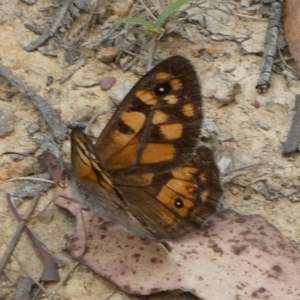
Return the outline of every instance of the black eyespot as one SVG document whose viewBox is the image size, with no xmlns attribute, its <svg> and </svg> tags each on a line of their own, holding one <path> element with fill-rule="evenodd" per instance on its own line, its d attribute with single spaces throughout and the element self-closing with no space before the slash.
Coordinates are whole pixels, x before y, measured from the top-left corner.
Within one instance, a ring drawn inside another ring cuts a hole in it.
<svg viewBox="0 0 300 300">
<path fill-rule="evenodd" d="M 172 88 L 169 82 L 165 82 L 161 83 L 155 86 L 154 91 L 157 96 L 163 96 L 169 93 L 172 89 Z"/>
<path fill-rule="evenodd" d="M 176 198 L 174 202 L 174 204 L 176 207 L 177 208 L 182 208 L 184 206 L 183 203 L 182 199 L 178 198 Z"/>
</svg>

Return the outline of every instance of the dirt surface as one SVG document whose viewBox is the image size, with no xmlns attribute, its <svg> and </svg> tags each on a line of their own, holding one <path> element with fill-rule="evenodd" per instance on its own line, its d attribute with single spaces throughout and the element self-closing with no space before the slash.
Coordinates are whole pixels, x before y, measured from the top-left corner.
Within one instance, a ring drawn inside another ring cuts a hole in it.
<svg viewBox="0 0 300 300">
<path fill-rule="evenodd" d="M 266 94 L 258 94 L 255 88 L 259 75 L 262 59 L 257 49 L 253 54 L 242 54 L 242 45 L 238 38 L 215 40 L 216 34 L 202 30 L 197 27 L 190 27 L 194 43 L 175 35 L 166 36 L 158 43 L 157 58 L 162 59 L 178 53 L 191 59 L 197 70 L 203 86 L 205 121 L 204 128 L 209 135 L 216 140 L 217 156 L 223 169 L 225 158 L 230 163 L 225 172 L 257 163 L 259 164 L 228 175 L 238 175 L 224 185 L 223 206 L 231 208 L 243 214 L 260 214 L 276 227 L 300 248 L 300 203 L 289 200 L 299 200 L 300 159 L 298 154 L 287 157 L 281 155 L 282 145 L 288 134 L 294 112 L 295 95 L 300 93 L 300 83 L 290 71 L 286 70 L 279 74 L 272 73 L 271 87 Z M 136 81 L 139 77 L 130 72 L 124 73 L 116 65 L 99 62 L 96 51 L 86 50 L 82 53 L 87 61 L 66 83 L 60 83 L 60 79 L 70 72 L 75 65 L 65 64 L 64 49 L 42 46 L 56 53 L 57 57 L 45 56 L 40 51 L 27 52 L 22 49 L 37 37 L 34 33 L 25 28 L 23 24 L 35 22 L 41 25 L 46 23 L 47 15 L 39 9 L 51 5 L 51 1 L 40 1 L 32 6 L 16 0 L 3 0 L 0 4 L 0 43 L 1 63 L 48 101 L 64 121 L 74 121 L 106 111 L 91 127 L 92 135 L 97 136 L 101 131 L 110 117 L 114 106 L 109 97 L 110 91 L 102 91 L 99 86 L 87 88 L 74 87 L 74 83 L 94 82 L 106 76 L 116 76 L 116 87 L 128 80 Z M 0 140 L 0 178 L 1 182 L 0 195 L 0 219 L 1 225 L 0 254 L 1 258 L 18 225 L 6 202 L 6 193 L 14 193 L 24 182 L 3 182 L 9 179 L 36 175 L 42 173 L 36 157 L 41 150 L 34 141 L 32 128 L 37 128 L 36 135 L 41 135 L 50 130 L 30 100 L 23 96 L 3 78 L 0 78 L 0 109 L 12 111 L 14 130 Z M 31 228 L 53 254 L 61 260 L 60 274 L 62 279 L 75 262 L 64 249 L 66 235 L 72 234 L 75 222 L 66 212 L 50 204 L 48 209 L 54 216 L 48 224 L 36 218 L 52 199 L 54 188 L 50 188 L 47 192 L 43 193 L 36 210 L 29 223 Z M 59 289 L 57 299 L 106 299 L 110 294 L 112 299 L 134 299 L 135 297 L 119 290 L 106 280 L 100 278 L 84 267 L 79 265 L 69 276 L 65 284 Z M 27 237 L 23 236 L 0 282 L 0 299 L 12 299 L 17 278 L 28 273 L 35 278 L 39 278 L 42 266 Z M 247 46 L 257 47 L 259 43 L 263 44 L 267 22 L 257 12 L 254 18 L 238 18 L 236 30 L 240 33 L 245 29 L 248 33 Z M 25 213 L 30 201 L 26 199 L 17 203 L 21 213 Z M 68 139 L 60 146 L 67 161 L 70 144 Z M 45 285 L 49 295 L 58 285 L 53 283 Z M 225 98 L 225 81 L 229 92 L 234 92 L 232 96 Z M 53 84 L 47 86 L 47 79 L 51 75 L 54 79 Z M 205 55 L 195 56 L 202 49 L 206 49 Z M 165 296 L 152 296 L 163 299 Z M 10 152 L 21 154 L 4 154 Z M 235 3 L 240 9 L 240 3 Z"/>
</svg>

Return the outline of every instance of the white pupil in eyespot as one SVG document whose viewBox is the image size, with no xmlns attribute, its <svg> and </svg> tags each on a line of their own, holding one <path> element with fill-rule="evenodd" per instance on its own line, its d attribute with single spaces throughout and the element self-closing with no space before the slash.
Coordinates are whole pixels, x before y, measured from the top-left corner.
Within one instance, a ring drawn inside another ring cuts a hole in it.
<svg viewBox="0 0 300 300">
<path fill-rule="evenodd" d="M 181 199 L 176 199 L 175 202 L 175 206 L 179 208 L 181 208 L 183 205 L 183 203 Z"/>
</svg>

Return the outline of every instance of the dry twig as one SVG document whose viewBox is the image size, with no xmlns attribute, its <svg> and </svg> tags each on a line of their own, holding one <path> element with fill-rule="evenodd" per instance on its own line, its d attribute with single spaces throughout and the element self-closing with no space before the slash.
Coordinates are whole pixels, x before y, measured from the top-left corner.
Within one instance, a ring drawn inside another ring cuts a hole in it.
<svg viewBox="0 0 300 300">
<path fill-rule="evenodd" d="M 291 128 L 286 141 L 283 146 L 283 150 L 282 153 L 285 154 L 289 154 L 296 151 L 298 148 L 300 144 L 300 95 L 296 95 L 296 100 L 295 107 L 296 111 Z"/>
<path fill-rule="evenodd" d="M 26 226 L 26 222 L 30 217 L 34 210 L 39 200 L 39 195 L 36 195 L 28 208 L 24 218 L 23 219 L 20 223 L 7 249 L 2 258 L 2 260 L 0 263 L 0 276 L 2 275 L 5 268 L 21 236 Z M 8 202 L 12 202 L 11 197 L 13 197 L 9 194 L 7 194 L 7 200 Z"/>
<path fill-rule="evenodd" d="M 64 123 L 60 117 L 50 105 L 39 95 L 30 87 L 25 83 L 23 82 L 6 68 L 5 66 L 0 63 L 0 76 L 3 76 L 5 78 L 13 85 L 23 94 L 31 100 L 32 102 L 42 115 L 46 122 L 52 130 L 54 138 L 59 142 L 64 141 L 66 134 L 66 127 Z"/>
<path fill-rule="evenodd" d="M 38 239 L 26 225 L 27 224 L 23 224 L 23 229 L 31 240 L 43 263 L 44 268 L 40 279 L 42 281 L 58 281 L 60 280 L 56 263 L 54 259 L 52 254 L 50 252 Z M 17 210 L 14 204 L 11 200 L 12 199 L 8 198 L 8 203 L 14 215 L 19 222 L 22 222 L 22 219 Z"/>
<path fill-rule="evenodd" d="M 266 37 L 266 46 L 263 59 L 264 59 L 264 62 L 256 88 L 260 94 L 266 92 L 270 85 L 270 80 L 273 63 L 276 52 L 279 33 L 279 26 L 282 13 L 282 0 L 274 1 L 271 7 L 272 11 L 270 16 L 269 21 Z"/>
</svg>

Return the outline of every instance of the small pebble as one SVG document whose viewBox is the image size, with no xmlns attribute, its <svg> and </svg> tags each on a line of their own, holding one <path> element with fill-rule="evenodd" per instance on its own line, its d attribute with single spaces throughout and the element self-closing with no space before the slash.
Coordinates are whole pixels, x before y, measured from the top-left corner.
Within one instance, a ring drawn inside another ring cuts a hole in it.
<svg viewBox="0 0 300 300">
<path fill-rule="evenodd" d="M 134 82 L 127 80 L 121 85 L 116 87 L 110 92 L 109 97 L 113 102 L 117 105 L 121 102 L 131 89 L 134 85 Z"/>
<path fill-rule="evenodd" d="M 105 63 L 109 63 L 114 61 L 118 54 L 118 49 L 114 47 L 109 47 L 105 48 L 101 48 L 98 54 L 97 53 L 97 58 L 103 62 Z"/>
<path fill-rule="evenodd" d="M 38 122 L 33 122 L 35 123 L 31 123 L 27 128 L 27 131 L 29 134 L 31 136 L 40 130 L 40 126 Z"/>
<path fill-rule="evenodd" d="M 29 5 L 34 5 L 35 4 L 35 0 L 20 0 L 23 2 Z"/>
<path fill-rule="evenodd" d="M 72 120 L 75 120 L 77 122 L 87 122 L 93 117 L 94 113 L 94 112 L 93 108 L 89 107 L 83 107 L 81 108 L 76 110 L 74 113 Z"/>
<path fill-rule="evenodd" d="M 50 86 L 54 81 L 54 77 L 50 75 L 50 76 L 47 77 L 47 79 L 46 86 Z"/>
<path fill-rule="evenodd" d="M 116 78 L 114 77 L 106 77 L 102 79 L 100 83 L 100 86 L 102 90 L 109 90 L 116 82 Z"/>
<path fill-rule="evenodd" d="M 11 110 L 7 108 L 3 108 L 5 109 L 0 109 L 0 137 L 3 137 L 8 135 L 14 131 L 14 118 L 13 114 Z"/>
<path fill-rule="evenodd" d="M 22 17 L 23 16 L 23 12 L 22 9 L 17 7 L 16 9 L 15 7 L 14 13 L 16 17 Z"/>
<path fill-rule="evenodd" d="M 112 6 L 113 12 L 113 13 L 119 17 L 125 17 L 129 14 L 131 5 L 132 5 L 131 1 L 127 1 L 121 0 L 123 1 L 115 1 L 114 5 Z"/>
</svg>

